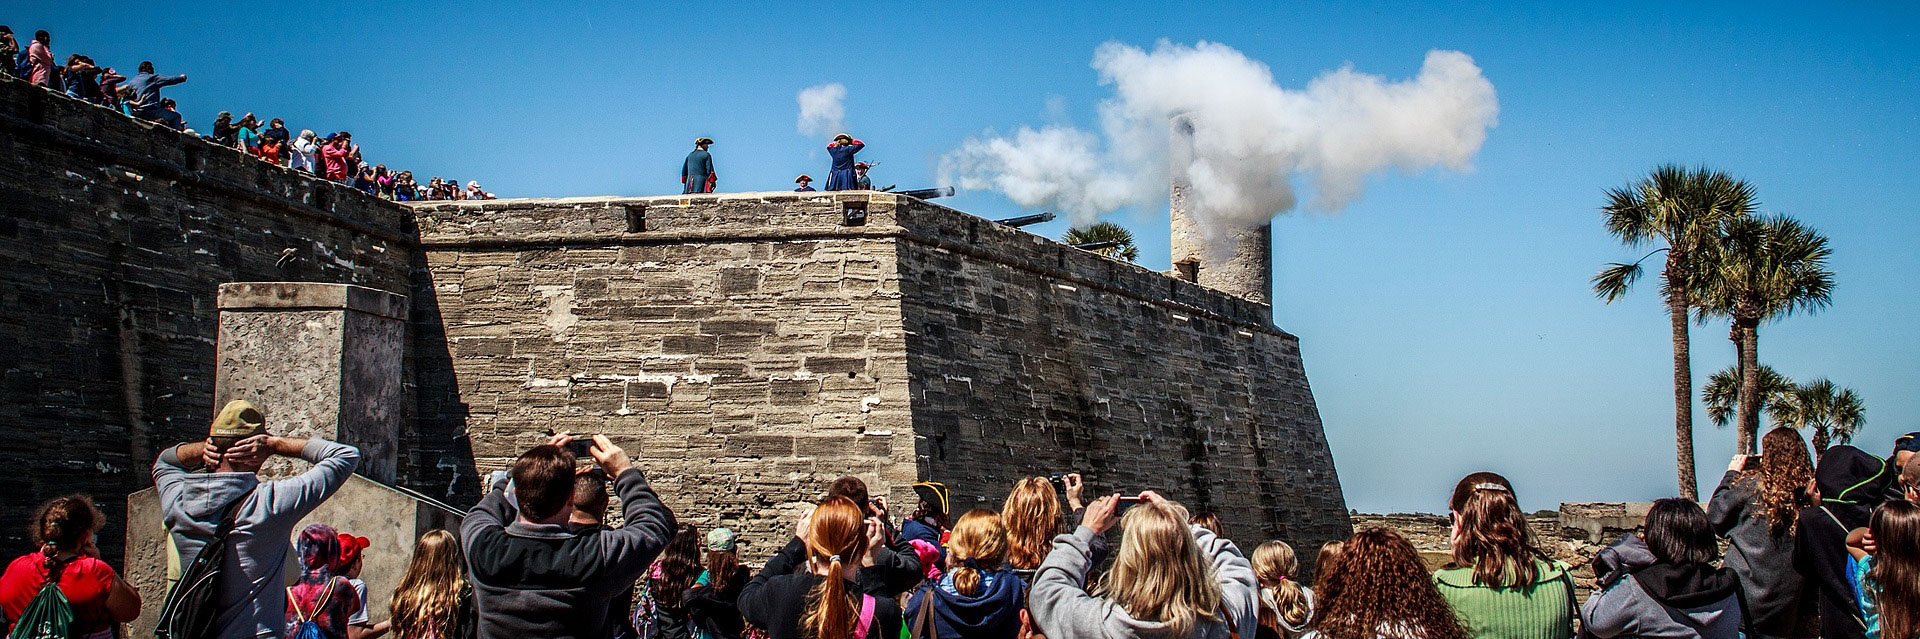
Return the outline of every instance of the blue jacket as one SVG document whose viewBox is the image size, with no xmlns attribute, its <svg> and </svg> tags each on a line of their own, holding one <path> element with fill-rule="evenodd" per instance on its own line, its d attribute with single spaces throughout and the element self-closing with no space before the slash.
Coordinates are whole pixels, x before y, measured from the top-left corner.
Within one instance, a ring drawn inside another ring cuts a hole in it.
<svg viewBox="0 0 1920 639">
<path fill-rule="evenodd" d="M 161 96 L 161 88 L 185 82 L 186 78 L 182 75 L 160 75 L 145 72 L 137 74 L 125 84 L 134 92 L 134 101 L 146 109 L 158 109 Z"/>
<path fill-rule="evenodd" d="M 966 637 L 972 639 L 1011 639 L 1017 636 L 1020 628 L 1019 612 L 1025 605 L 1028 585 L 1007 566 L 997 570 L 983 574 L 981 590 L 974 596 L 961 595 L 953 587 L 953 575 L 949 571 L 937 584 L 930 582 L 914 594 L 906 610 L 905 623 L 910 628 L 917 628 L 923 606 L 931 605 L 930 619 L 940 637 Z"/>
</svg>

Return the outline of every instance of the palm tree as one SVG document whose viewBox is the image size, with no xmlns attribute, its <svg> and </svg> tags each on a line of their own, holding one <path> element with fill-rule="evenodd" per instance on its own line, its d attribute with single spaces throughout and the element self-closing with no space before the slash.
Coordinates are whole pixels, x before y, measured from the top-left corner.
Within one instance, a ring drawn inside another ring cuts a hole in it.
<svg viewBox="0 0 1920 639">
<path fill-rule="evenodd" d="M 1118 224 L 1102 221 L 1088 226 L 1071 228 L 1063 236 L 1063 242 L 1072 245 L 1100 242 L 1117 242 L 1112 246 L 1091 249 L 1092 252 L 1108 257 L 1131 262 L 1137 258 L 1138 252 L 1131 232 Z"/>
<path fill-rule="evenodd" d="M 1813 428 L 1812 442 L 1816 456 L 1827 449 L 1836 438 L 1839 443 L 1847 443 L 1864 424 L 1864 403 L 1852 389 L 1839 387 L 1829 380 L 1822 378 L 1796 387 L 1788 397 L 1788 401 L 1774 403 L 1769 412 L 1776 423 L 1802 429 Z"/>
<path fill-rule="evenodd" d="M 1752 454 L 1764 394 L 1757 352 L 1757 327 L 1761 322 L 1802 312 L 1814 312 L 1830 304 L 1834 274 L 1826 269 L 1826 262 L 1831 253 L 1827 239 L 1812 229 L 1786 216 L 1774 216 L 1765 218 L 1745 217 L 1728 221 L 1712 258 L 1702 260 L 1702 315 L 1728 316 L 1732 321 L 1742 377 L 1739 394 L 1737 435 L 1740 451 Z"/>
<path fill-rule="evenodd" d="M 1692 391 L 1687 314 L 1697 301 L 1698 255 L 1713 252 L 1721 226 L 1728 220 L 1750 215 L 1755 207 L 1754 189 L 1745 181 L 1705 167 L 1690 169 L 1671 164 L 1657 167 L 1647 176 L 1625 187 L 1609 189 L 1602 211 L 1608 232 L 1631 248 L 1657 242 L 1665 244 L 1632 264 L 1615 263 L 1591 279 L 1596 294 L 1609 303 L 1622 298 L 1643 273 L 1640 263 L 1663 250 L 1667 255 L 1661 275 L 1663 296 L 1668 307 L 1672 333 L 1676 452 L 1676 468 L 1681 495 L 1698 499 L 1692 439 Z"/>
<path fill-rule="evenodd" d="M 1731 423 L 1736 413 L 1743 377 L 1739 365 L 1735 364 L 1712 375 L 1702 388 L 1701 401 L 1706 406 L 1710 420 L 1718 427 L 1724 427 Z M 1761 365 L 1760 370 L 1760 396 L 1763 403 L 1763 410 L 1769 410 L 1777 403 L 1790 401 L 1787 397 L 1794 389 L 1794 384 L 1769 366 Z M 1751 448 L 1741 448 L 1743 454 L 1752 454 Z M 1743 446 L 1752 441 L 1747 439 Z"/>
</svg>

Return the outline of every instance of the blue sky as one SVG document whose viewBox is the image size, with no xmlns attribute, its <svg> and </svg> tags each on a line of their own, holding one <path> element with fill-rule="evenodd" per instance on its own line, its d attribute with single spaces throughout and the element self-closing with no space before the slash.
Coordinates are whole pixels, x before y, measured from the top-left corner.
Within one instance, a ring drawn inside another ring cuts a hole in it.
<svg viewBox="0 0 1920 639">
<path fill-rule="evenodd" d="M 759 6 L 407 3 L 14 3 L 0 18 L 17 31 L 52 30 L 56 55 L 77 51 L 124 69 L 145 58 L 191 81 L 169 90 L 192 125 L 206 127 L 219 109 L 286 118 L 294 129 L 352 130 L 372 161 L 482 183 L 503 196 L 647 195 L 677 192 L 677 168 L 693 137 L 713 136 L 722 190 L 783 190 L 796 173 L 824 173 L 823 141 L 796 133 L 796 91 L 829 81 L 846 85 L 847 128 L 867 141 L 877 183 L 931 187 L 940 157 L 979 132 L 1053 123 L 1095 127 L 1097 104 L 1109 95 L 1088 63 L 1099 43 L 1221 42 L 1269 65 L 1279 85 L 1294 88 L 1341 64 L 1396 80 L 1413 75 L 1430 48 L 1469 53 L 1498 91 L 1501 117 L 1469 171 L 1376 175 L 1363 199 L 1338 214 L 1292 212 L 1276 221 L 1277 324 L 1298 335 L 1351 507 L 1365 510 L 1438 510 L 1456 478 L 1482 468 L 1509 474 L 1527 508 L 1550 508 L 1560 500 L 1647 499 L 1673 494 L 1670 341 L 1653 285 L 1610 307 L 1591 296 L 1586 280 L 1606 262 L 1638 257 L 1603 234 L 1597 211 L 1603 188 L 1624 184 L 1660 162 L 1707 163 L 1756 182 L 1764 211 L 1795 215 L 1832 237 L 1838 285 L 1830 310 L 1761 327 L 1761 359 L 1793 378 L 1825 376 L 1861 392 L 1867 404 L 1866 448 L 1882 455 L 1895 434 L 1920 429 L 1920 334 L 1913 332 L 1920 235 L 1920 35 L 1920 11 L 1911 3 L 1860 3 L 1832 12 L 1801 3 L 1614 3 L 1600 7 L 1533 3 L 1487 9 L 1401 2 L 1324 6 L 1230 3 L 1181 8 L 1168 3 L 890 3 L 867 6 L 782 3 Z M 1107 217 L 1135 229 L 1146 266 L 1167 267 L 1165 210 L 1149 207 Z M 1717 430 L 1701 416 L 1696 427 L 1703 492 L 1711 489 L 1732 451 L 1732 431 Z M 1695 328 L 1694 364 L 1698 381 L 1734 359 L 1722 323 Z M 989 218 L 1024 212 L 994 193 L 967 193 L 943 202 Z M 1029 229 L 1057 237 L 1059 222 Z"/>
</svg>

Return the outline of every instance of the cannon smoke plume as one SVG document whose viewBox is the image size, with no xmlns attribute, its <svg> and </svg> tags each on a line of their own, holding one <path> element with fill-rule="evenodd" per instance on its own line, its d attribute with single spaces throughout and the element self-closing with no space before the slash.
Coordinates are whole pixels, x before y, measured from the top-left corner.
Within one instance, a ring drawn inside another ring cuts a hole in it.
<svg viewBox="0 0 1920 639">
<path fill-rule="evenodd" d="M 1430 50 L 1417 76 L 1397 82 L 1344 67 L 1321 74 L 1300 90 L 1278 87 L 1268 67 L 1223 44 L 1203 42 L 1190 46 L 1162 41 L 1151 51 L 1111 41 L 1098 47 L 1091 64 L 1115 93 L 1099 105 L 1099 134 L 1068 126 L 1021 127 L 1006 137 L 989 132 L 969 139 L 941 160 L 942 182 L 1002 193 L 1024 208 L 1057 208 L 1081 225 L 1117 208 L 1165 203 L 1171 172 L 1183 172 L 1192 186 L 1190 208 L 1209 237 L 1223 238 L 1239 229 L 1253 228 L 1296 207 L 1295 176 L 1310 184 L 1311 207 L 1336 212 L 1361 196 L 1369 175 L 1391 168 L 1413 173 L 1437 166 L 1465 171 L 1498 118 L 1496 90 L 1469 56 L 1458 51 Z M 1176 116 L 1192 125 L 1192 154 L 1169 167 L 1169 130 Z"/>
<path fill-rule="evenodd" d="M 822 138 L 844 131 L 844 101 L 847 91 L 843 84 L 829 83 L 806 88 L 796 94 L 799 110 L 797 130 L 802 135 Z"/>
</svg>

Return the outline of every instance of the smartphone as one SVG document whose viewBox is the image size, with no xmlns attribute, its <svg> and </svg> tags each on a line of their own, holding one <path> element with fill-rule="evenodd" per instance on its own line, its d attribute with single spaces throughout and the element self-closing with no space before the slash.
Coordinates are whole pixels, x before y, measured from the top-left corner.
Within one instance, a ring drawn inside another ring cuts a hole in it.
<svg viewBox="0 0 1920 639">
<path fill-rule="evenodd" d="M 1124 513 L 1129 508 L 1140 503 L 1146 502 L 1144 498 L 1137 496 L 1124 496 L 1118 498 L 1115 509 L 1116 516 Z"/>
<path fill-rule="evenodd" d="M 590 451 L 594 443 L 591 439 L 573 439 L 567 445 L 567 449 L 578 459 L 592 460 Z"/>
</svg>

